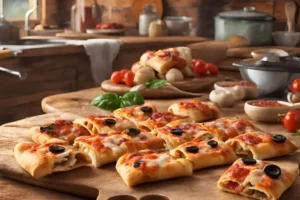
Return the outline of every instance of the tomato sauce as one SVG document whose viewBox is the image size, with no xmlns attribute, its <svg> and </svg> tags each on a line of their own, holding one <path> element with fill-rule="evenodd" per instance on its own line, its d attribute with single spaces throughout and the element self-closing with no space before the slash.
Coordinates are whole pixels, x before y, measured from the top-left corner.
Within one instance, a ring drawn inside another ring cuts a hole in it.
<svg viewBox="0 0 300 200">
<path fill-rule="evenodd" d="M 227 171 L 228 176 L 230 176 L 235 180 L 236 180 L 241 183 L 244 181 L 250 172 L 250 170 L 239 165 L 240 164 L 236 164 L 232 166 L 228 172 Z"/>
<path fill-rule="evenodd" d="M 177 49 L 173 49 L 173 51 L 169 50 L 164 50 L 159 53 L 158 56 L 163 59 L 170 59 L 175 63 L 173 67 L 179 69 L 180 69 L 184 68 L 187 64 L 186 60 L 180 57 L 179 55 L 179 51 Z"/>
<path fill-rule="evenodd" d="M 249 145 L 255 145 L 263 142 L 262 138 L 258 137 L 259 136 L 255 136 L 248 134 L 243 134 L 245 135 L 241 135 L 241 137 L 240 137 L 242 141 Z"/>
<path fill-rule="evenodd" d="M 260 101 L 255 101 L 250 103 L 250 105 L 261 107 L 286 107 L 288 106 L 278 103 L 278 101 L 274 100 L 258 100 Z"/>
</svg>

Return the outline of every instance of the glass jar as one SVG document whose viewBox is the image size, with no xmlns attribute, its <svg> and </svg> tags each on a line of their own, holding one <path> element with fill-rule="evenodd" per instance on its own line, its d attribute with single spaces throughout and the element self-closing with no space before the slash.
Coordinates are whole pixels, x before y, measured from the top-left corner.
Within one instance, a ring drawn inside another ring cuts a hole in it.
<svg viewBox="0 0 300 200">
<path fill-rule="evenodd" d="M 151 22 L 156 20 L 159 19 L 159 16 L 157 12 L 156 7 L 154 4 L 145 4 L 144 7 L 144 9 L 142 13 L 140 13 L 139 18 L 139 34 L 143 36 L 148 36 L 148 34 L 149 26 Z"/>
<path fill-rule="evenodd" d="M 86 32 L 87 29 L 93 29 L 95 28 L 97 24 L 101 22 L 102 14 L 102 6 L 100 6 L 97 2 L 97 0 L 92 1 L 90 0 L 77 0 L 75 6 L 74 4 L 71 10 L 71 27 L 74 31 L 79 32 Z"/>
</svg>

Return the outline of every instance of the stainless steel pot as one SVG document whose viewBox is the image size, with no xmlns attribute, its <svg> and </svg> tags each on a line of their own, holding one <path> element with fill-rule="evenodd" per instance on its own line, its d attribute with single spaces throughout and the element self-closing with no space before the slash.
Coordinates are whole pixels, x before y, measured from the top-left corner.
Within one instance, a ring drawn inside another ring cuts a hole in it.
<svg viewBox="0 0 300 200">
<path fill-rule="evenodd" d="M 226 40 L 232 36 L 242 36 L 248 39 L 251 46 L 255 46 L 266 45 L 270 44 L 272 41 L 272 24 L 275 19 L 273 16 L 263 12 L 256 11 L 255 7 L 246 7 L 242 10 L 223 12 L 219 13 L 215 18 L 215 40 Z"/>
</svg>

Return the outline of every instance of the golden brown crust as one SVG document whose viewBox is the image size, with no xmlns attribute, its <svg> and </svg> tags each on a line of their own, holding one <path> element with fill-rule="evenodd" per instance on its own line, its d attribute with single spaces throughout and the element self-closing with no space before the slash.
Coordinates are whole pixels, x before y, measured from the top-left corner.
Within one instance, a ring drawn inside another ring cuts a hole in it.
<svg viewBox="0 0 300 200">
<path fill-rule="evenodd" d="M 197 123 L 178 123 L 180 124 L 175 123 L 171 123 L 166 126 L 161 128 L 155 129 L 151 132 L 153 135 L 157 135 L 157 137 L 161 138 L 165 141 L 167 150 L 168 149 L 173 149 L 177 147 L 179 145 L 196 139 L 203 140 L 204 140 L 208 138 L 210 139 L 216 136 L 215 134 L 208 131 L 201 125 Z M 182 134 L 173 134 L 172 131 L 176 129 L 180 129 L 183 131 Z"/>
<path fill-rule="evenodd" d="M 132 154 L 128 153 L 124 155 L 117 161 L 116 168 L 118 172 L 126 184 L 131 187 L 138 184 L 173 178 L 177 177 L 188 176 L 192 176 L 192 164 L 190 161 L 181 158 L 177 159 L 170 155 L 169 153 L 156 150 L 146 150 L 138 152 Z M 134 166 L 134 162 L 141 162 L 140 166 Z"/>
<path fill-rule="evenodd" d="M 113 116 L 118 117 L 123 117 L 131 121 L 138 127 L 140 122 L 144 121 L 150 118 L 153 113 L 156 112 L 157 112 L 157 108 L 152 104 L 147 104 L 140 106 L 136 105 L 124 108 L 122 108 L 118 109 L 113 112 Z M 144 107 L 148 107 L 152 109 L 152 112 L 143 112 L 142 109 Z"/>
<path fill-rule="evenodd" d="M 279 199 L 283 192 L 289 188 L 295 180 L 299 173 L 299 170 L 296 168 L 292 170 L 288 170 L 281 167 L 281 175 L 277 178 L 272 178 L 264 173 L 264 168 L 272 163 L 270 163 L 258 160 L 257 159 L 256 164 L 251 165 L 247 165 L 243 164 L 242 160 L 238 159 L 221 177 L 218 182 L 218 187 L 223 190 L 229 192 L 252 198 L 264 200 L 274 200 Z"/>
<path fill-rule="evenodd" d="M 222 141 L 215 138 L 213 139 L 219 143 L 216 147 L 211 147 L 206 143 L 210 140 L 202 141 L 197 140 L 185 143 L 172 150 L 171 151 L 171 155 L 172 155 L 177 158 L 184 158 L 189 160 L 193 162 L 193 166 L 194 170 L 209 167 L 223 165 L 228 164 L 232 164 L 237 158 L 233 150 Z M 197 147 L 200 149 L 196 152 L 190 152 L 186 149 L 190 147 Z"/>
<path fill-rule="evenodd" d="M 152 114 L 151 118 L 150 118 L 145 121 L 140 122 L 138 128 L 150 131 L 156 128 L 159 128 L 164 126 L 171 122 L 183 123 L 184 122 L 191 122 L 193 121 L 190 117 L 186 116 L 174 115 L 173 113 L 167 112 L 157 112 Z"/>
<path fill-rule="evenodd" d="M 136 127 L 134 123 L 131 121 L 123 117 L 106 116 L 92 115 L 91 116 L 87 116 L 83 118 L 76 119 L 73 123 L 78 124 L 84 127 L 89 131 L 91 135 L 94 135 L 100 133 L 106 133 L 110 131 L 122 131 L 128 128 L 132 128 Z M 114 120 L 116 124 L 112 124 L 110 125 L 105 123 L 106 120 Z"/>
<path fill-rule="evenodd" d="M 52 139 L 46 143 L 42 145 L 31 143 L 19 143 L 15 146 L 14 151 L 14 156 L 17 161 L 23 169 L 30 173 L 34 178 L 39 178 L 47 175 L 56 172 L 68 171 L 85 165 L 89 164 L 91 161 L 88 155 L 79 151 L 73 147 L 68 145 L 66 141 L 56 139 Z M 53 153 L 49 151 L 49 147 L 53 145 L 63 146 L 65 149 L 65 151 L 61 153 Z"/>
<path fill-rule="evenodd" d="M 194 100 L 190 102 L 181 102 L 173 104 L 168 108 L 168 111 L 174 114 L 178 115 L 187 116 L 191 117 L 194 121 L 199 122 L 216 119 L 220 116 L 220 112 L 218 108 L 212 104 L 210 103 L 201 102 L 196 100 Z"/>
<path fill-rule="evenodd" d="M 291 153 L 295 152 L 298 148 L 289 140 L 287 138 L 286 141 L 282 143 L 278 143 L 272 140 L 273 135 L 269 133 L 259 132 L 249 132 L 251 133 L 246 133 L 242 135 L 230 139 L 225 143 L 228 145 L 234 150 L 237 155 L 242 155 L 250 157 L 256 159 L 260 160 L 265 159 L 272 158 L 285 155 Z"/>
</svg>

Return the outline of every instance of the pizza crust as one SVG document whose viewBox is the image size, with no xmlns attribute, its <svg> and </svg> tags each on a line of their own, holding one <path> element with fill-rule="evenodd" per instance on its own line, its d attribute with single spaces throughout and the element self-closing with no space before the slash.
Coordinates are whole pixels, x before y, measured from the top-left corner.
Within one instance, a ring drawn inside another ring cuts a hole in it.
<svg viewBox="0 0 300 200">
<path fill-rule="evenodd" d="M 210 140 L 202 141 L 197 140 L 186 143 L 185 143 L 170 151 L 171 155 L 177 158 L 182 158 L 190 160 L 193 164 L 193 169 L 195 170 L 204 168 L 209 167 L 223 165 L 228 164 L 232 164 L 237 158 L 233 150 L 222 141 L 216 138 L 213 139 L 218 142 L 218 146 L 214 148 L 211 147 L 206 143 Z M 197 146 L 200 150 L 196 153 L 192 153 L 187 151 L 185 148 L 190 146 Z"/>
<path fill-rule="evenodd" d="M 283 192 L 289 188 L 293 183 L 297 177 L 299 173 L 299 169 L 288 170 L 281 167 L 281 174 L 277 179 L 272 178 L 265 174 L 263 170 L 266 165 L 272 164 L 263 161 L 257 160 L 257 163 L 253 165 L 247 165 L 243 164 L 242 160 L 238 159 L 221 177 L 218 181 L 218 187 L 223 190 L 229 192 L 252 198 L 256 199 L 265 200 L 274 200 L 279 199 Z M 241 179 L 241 173 L 245 175 Z M 243 172 L 241 171 L 246 171 L 247 173 Z M 233 169 L 237 167 L 238 169 Z"/>
<path fill-rule="evenodd" d="M 255 159 L 260 160 L 272 158 L 282 156 L 291 153 L 295 152 L 298 148 L 292 143 L 287 139 L 284 143 L 276 143 L 272 141 L 272 134 L 260 132 L 252 132 L 242 135 L 238 136 L 234 138 L 229 139 L 226 143 L 228 145 L 234 150 L 237 155 L 242 156 L 246 156 Z M 262 142 L 260 142 L 256 144 L 248 144 L 241 138 L 245 138 L 246 137 L 257 138 L 261 138 Z"/>
<path fill-rule="evenodd" d="M 220 112 L 218 108 L 212 104 L 203 102 L 200 102 L 195 100 L 191 102 L 183 102 L 172 104 L 168 109 L 168 111 L 174 114 L 178 115 L 187 116 L 191 117 L 194 121 L 199 122 L 207 121 L 208 120 L 212 120 L 217 118 L 220 116 Z M 198 103 L 208 107 L 208 110 L 203 110 L 202 108 L 198 107 L 185 107 L 180 104 L 188 103 L 192 105 L 197 105 Z"/>
<path fill-rule="evenodd" d="M 133 154 L 128 153 L 124 155 L 117 161 L 116 168 L 117 171 L 122 178 L 125 183 L 130 187 L 138 184 L 173 178 L 187 176 L 191 176 L 193 172 L 192 166 L 191 162 L 185 159 L 180 158 L 176 159 L 170 155 L 166 152 L 163 153 L 161 152 L 149 150 L 141 151 L 142 152 L 154 152 L 145 155 L 155 155 L 159 157 L 149 161 L 143 160 L 147 158 L 145 156 L 141 158 L 145 163 L 146 167 L 142 168 L 143 167 L 135 168 L 130 163 L 130 158 Z"/>
<path fill-rule="evenodd" d="M 30 173 L 34 178 L 40 178 L 47 175 L 57 172 L 69 171 L 70 170 L 89 164 L 91 161 L 88 155 L 84 153 L 79 151 L 75 148 L 68 145 L 66 141 L 55 139 L 53 139 L 42 145 L 31 143 L 26 143 L 22 142 L 17 144 L 14 149 L 14 156 L 17 161 L 23 169 Z M 56 154 L 52 153 L 47 149 L 52 145 L 57 145 L 65 147 L 66 150 L 62 153 Z"/>
</svg>

